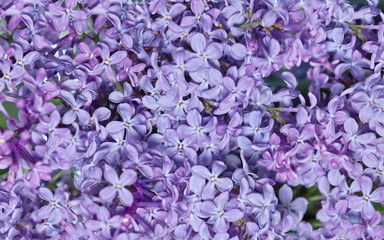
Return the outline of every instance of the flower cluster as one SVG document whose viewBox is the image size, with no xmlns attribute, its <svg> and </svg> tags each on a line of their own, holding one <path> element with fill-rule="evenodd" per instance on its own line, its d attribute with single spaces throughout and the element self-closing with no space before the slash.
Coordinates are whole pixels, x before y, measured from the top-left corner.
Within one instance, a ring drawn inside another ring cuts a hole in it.
<svg viewBox="0 0 384 240">
<path fill-rule="evenodd" d="M 384 105 L 384 16 L 377 0 L 358 1 L 278 0 L 58 0 L 2 0 L 0 4 L 0 166 L 0 239 L 196 239 L 293 239 L 384 239 Z"/>
</svg>

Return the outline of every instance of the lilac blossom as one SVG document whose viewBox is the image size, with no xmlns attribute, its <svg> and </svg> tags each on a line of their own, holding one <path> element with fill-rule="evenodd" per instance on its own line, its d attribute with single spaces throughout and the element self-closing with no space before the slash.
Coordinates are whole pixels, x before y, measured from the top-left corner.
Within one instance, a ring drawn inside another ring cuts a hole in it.
<svg viewBox="0 0 384 240">
<path fill-rule="evenodd" d="M 133 202 L 133 197 L 131 192 L 127 189 L 125 187 L 129 186 L 136 182 L 137 178 L 137 175 L 135 171 L 129 169 L 123 171 L 119 178 L 114 169 L 107 165 L 106 164 L 104 171 L 104 176 L 105 180 L 109 182 L 113 186 L 108 186 L 104 188 L 100 191 L 100 198 L 104 201 L 111 202 L 117 194 L 122 204 L 126 206 L 131 206 Z"/>
<path fill-rule="evenodd" d="M 384 232 L 382 216 L 384 172 L 384 83 L 382 72 L 384 65 L 384 17 L 379 0 L 358 1 L 302 1 L 204 0 L 100 1 L 74 0 L 58 1 L 0 0 L 0 195 L 0 239 L 254 239 L 381 239 Z"/>
</svg>

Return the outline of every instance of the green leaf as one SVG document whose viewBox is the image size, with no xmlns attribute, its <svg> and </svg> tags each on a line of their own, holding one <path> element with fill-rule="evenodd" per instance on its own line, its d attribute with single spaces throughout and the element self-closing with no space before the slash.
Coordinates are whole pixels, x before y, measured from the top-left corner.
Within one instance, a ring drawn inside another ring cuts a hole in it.
<svg viewBox="0 0 384 240">
<path fill-rule="evenodd" d="M 17 108 L 15 103 L 6 101 L 2 102 L 3 106 L 9 115 L 15 119 L 19 120 L 18 119 L 18 108 Z M 0 128 L 4 130 L 7 129 L 6 120 L 7 120 L 6 116 L 2 113 L 0 111 Z"/>
</svg>

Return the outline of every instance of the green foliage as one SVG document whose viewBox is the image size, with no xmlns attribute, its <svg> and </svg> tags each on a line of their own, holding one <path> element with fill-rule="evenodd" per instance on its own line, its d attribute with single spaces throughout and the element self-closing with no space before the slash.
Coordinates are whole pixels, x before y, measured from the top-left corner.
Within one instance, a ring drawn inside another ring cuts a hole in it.
<svg viewBox="0 0 384 240">
<path fill-rule="evenodd" d="M 4 101 L 2 104 L 5 109 L 10 116 L 16 119 L 18 119 L 18 108 L 17 108 L 15 103 L 11 102 Z M 6 121 L 7 119 L 5 115 L 4 117 L 4 114 L 0 112 L 0 129 L 4 130 L 7 129 Z"/>
</svg>

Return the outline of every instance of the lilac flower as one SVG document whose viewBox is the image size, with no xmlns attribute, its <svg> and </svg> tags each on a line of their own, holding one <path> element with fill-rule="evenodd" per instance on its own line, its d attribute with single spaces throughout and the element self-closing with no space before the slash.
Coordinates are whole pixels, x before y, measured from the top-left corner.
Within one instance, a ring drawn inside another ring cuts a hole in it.
<svg viewBox="0 0 384 240">
<path fill-rule="evenodd" d="M 248 121 L 250 126 L 246 126 L 242 128 L 242 133 L 245 135 L 249 135 L 253 136 L 254 140 L 254 141 L 258 141 L 262 140 L 263 137 L 269 133 L 273 126 L 272 124 L 273 122 L 271 119 L 266 127 L 261 127 L 262 119 L 262 113 L 258 111 L 254 111 L 250 113 Z"/>
<path fill-rule="evenodd" d="M 381 75 L 384 65 L 384 14 L 380 13 L 379 0 L 369 0 L 367 6 L 343 1 L 238 1 L 234 0 L 212 1 L 203 0 L 181 1 L 158 0 L 146 1 L 40 1 L 2 0 L 0 6 L 0 112 L 0 239 L 118 239 L 255 239 L 380 239 L 384 232 L 381 224 L 382 214 L 377 210 L 383 203 L 384 155 L 384 81 Z"/>
<path fill-rule="evenodd" d="M 247 197 L 248 200 L 251 205 L 256 213 L 257 221 L 260 226 L 264 226 L 270 220 L 271 212 L 274 211 L 275 207 L 277 203 L 277 199 L 275 196 L 273 189 L 271 185 L 267 184 L 263 186 L 263 194 L 257 193 L 250 193 Z"/>
<path fill-rule="evenodd" d="M 78 98 L 75 100 L 74 96 L 70 93 L 64 90 L 60 91 L 60 95 L 66 103 L 70 105 L 71 109 L 69 110 L 63 115 L 62 122 L 67 125 L 71 124 L 78 118 L 81 123 L 88 123 L 90 119 L 90 116 L 88 112 L 83 109 L 80 108 L 83 107 L 85 103 L 85 101 L 80 98 Z"/>
<path fill-rule="evenodd" d="M 306 141 L 307 141 L 312 138 L 315 134 L 315 132 L 314 125 L 306 125 L 303 129 L 301 133 L 296 129 L 294 128 L 290 128 L 287 133 L 287 134 L 292 140 L 294 145 L 293 149 L 286 153 L 289 155 L 293 155 L 297 153 L 305 155 L 313 149 Z"/>
<path fill-rule="evenodd" d="M 299 197 L 294 200 L 293 199 L 293 193 L 291 188 L 287 185 L 284 185 L 280 188 L 279 193 L 279 199 L 281 203 L 281 206 L 280 204 L 275 207 L 279 210 L 286 216 L 288 215 L 293 217 L 295 222 L 300 222 L 304 215 L 307 209 L 308 202 L 305 198 Z"/>
<path fill-rule="evenodd" d="M 369 177 L 363 176 L 359 178 L 358 182 L 360 189 L 362 193 L 362 196 L 357 196 L 355 195 L 347 197 L 348 201 L 348 207 L 357 211 L 362 212 L 362 216 L 366 219 L 370 219 L 373 217 L 374 213 L 374 208 L 371 202 L 380 202 L 383 197 L 384 192 L 384 188 L 382 187 L 378 188 L 372 192 L 372 181 Z"/>
<path fill-rule="evenodd" d="M 195 72 L 199 70 L 202 66 L 204 62 L 203 61 L 202 59 L 196 57 L 192 58 L 188 57 L 188 53 L 184 50 L 180 49 L 173 52 L 172 57 L 175 63 L 174 67 L 174 71 L 176 75 L 177 78 L 181 78 L 180 82 L 184 80 L 184 73 L 187 72 Z"/>
<path fill-rule="evenodd" d="M 273 70 L 279 69 L 283 61 L 283 55 L 279 55 L 281 48 L 279 43 L 277 40 L 273 39 L 264 38 L 265 51 L 263 47 L 263 54 L 266 56 L 262 57 L 255 57 L 251 59 L 254 66 L 259 68 L 261 70 L 259 70 L 262 76 L 265 77 L 270 75 Z"/>
<path fill-rule="evenodd" d="M 230 5 L 224 8 L 222 12 L 224 18 L 225 17 L 227 19 L 227 23 L 229 27 L 233 27 L 234 25 L 238 25 L 243 23 L 245 21 L 246 17 L 243 4 L 240 2 L 232 0 L 229 0 Z"/>
<path fill-rule="evenodd" d="M 117 110 L 122 118 L 123 121 L 111 121 L 106 127 L 107 131 L 111 133 L 117 133 L 125 129 L 127 130 L 127 134 L 133 139 L 137 139 L 140 135 L 145 133 L 146 129 L 145 123 L 146 119 L 141 113 L 135 114 L 135 109 L 130 105 L 126 103 L 123 103 L 118 105 Z"/>
<path fill-rule="evenodd" d="M 346 220 L 345 217 L 347 210 L 348 201 L 346 200 L 341 200 L 336 203 L 334 207 L 333 208 L 332 204 L 328 201 L 323 202 L 323 205 L 324 209 L 320 210 L 317 215 L 317 218 L 326 223 L 329 224 L 329 227 L 335 229 L 333 228 L 339 229 L 350 228 L 352 227 L 351 223 Z"/>
<path fill-rule="evenodd" d="M 62 83 L 61 87 L 68 91 L 72 91 L 76 90 L 80 92 L 79 97 L 85 100 L 86 101 L 86 105 L 89 105 L 95 97 L 96 93 L 97 86 L 95 82 L 91 81 L 88 81 L 88 77 L 86 73 L 82 71 L 78 70 L 75 71 L 76 80 L 68 80 Z"/>
<path fill-rule="evenodd" d="M 343 57 L 349 51 L 351 51 L 352 47 L 355 43 L 356 39 L 355 40 L 355 36 L 352 36 L 350 43 L 346 44 L 342 43 L 344 42 L 345 31 L 341 28 L 336 28 L 332 31 L 331 35 L 333 42 L 329 41 L 328 43 L 327 41 L 327 50 L 331 52 L 336 52 L 337 55 L 341 57 Z"/>
<path fill-rule="evenodd" d="M 91 66 L 92 67 L 96 66 L 98 62 L 97 57 L 100 56 L 101 51 L 100 47 L 95 47 L 91 50 L 89 46 L 86 43 L 82 42 L 80 43 L 79 44 L 79 49 L 80 49 L 82 53 L 76 55 L 76 56 L 74 59 L 75 61 L 80 63 L 88 61 Z"/>
<path fill-rule="evenodd" d="M 59 229 L 59 228 L 54 225 L 58 225 L 62 218 L 62 214 L 60 210 L 59 209 L 55 209 L 51 215 L 50 213 L 50 215 L 47 220 L 46 220 L 41 224 L 37 224 L 36 227 L 37 230 L 42 233 L 45 233 L 46 235 L 51 237 L 58 233 Z"/>
<path fill-rule="evenodd" d="M 108 202 L 112 202 L 113 198 L 114 199 L 117 194 L 121 202 L 125 206 L 131 206 L 134 200 L 131 192 L 127 189 L 125 187 L 129 186 L 135 183 L 137 179 L 137 173 L 134 171 L 129 169 L 123 171 L 119 178 L 114 169 L 108 165 L 105 165 L 104 172 L 104 176 L 105 180 L 112 185 L 106 187 L 101 190 L 99 195 L 102 200 Z"/>
<path fill-rule="evenodd" d="M 129 78 L 133 85 L 137 85 L 138 83 L 138 78 L 136 74 L 136 73 L 140 72 L 145 68 L 145 64 L 142 63 L 135 65 L 132 64 L 132 60 L 128 58 L 127 58 L 123 61 L 121 70 L 118 73 L 118 80 L 121 81 L 126 79 Z"/>
<path fill-rule="evenodd" d="M 77 0 L 67 0 L 69 1 L 65 1 L 65 3 L 64 7 L 61 6 L 53 3 L 48 5 L 50 13 L 54 16 L 55 16 L 56 24 L 62 31 L 64 31 L 68 28 L 69 24 L 73 21 L 73 24 L 76 30 L 80 33 L 82 33 L 83 29 L 82 23 L 81 22 L 86 20 L 87 16 L 85 12 L 81 10 L 74 10 L 77 4 Z"/>
<path fill-rule="evenodd" d="M 57 209 L 62 211 L 61 212 L 61 213 L 65 211 L 65 202 L 67 201 L 68 195 L 61 189 L 56 190 L 54 196 L 52 193 L 49 189 L 45 188 L 40 188 L 39 190 L 39 194 L 41 198 L 48 202 L 48 204 L 44 206 L 40 209 L 38 213 L 39 217 L 46 219 L 53 214 L 51 213 Z M 61 218 L 57 220 L 60 222 Z M 61 216 L 64 214 L 60 214 Z"/>
<path fill-rule="evenodd" d="M 338 79 L 341 75 L 343 73 L 347 70 L 350 69 L 352 75 L 357 79 L 362 79 L 364 76 L 364 70 L 363 68 L 369 67 L 369 61 L 363 57 L 361 53 L 359 51 L 355 50 L 352 55 L 350 59 L 346 63 L 342 63 L 337 66 L 335 70 L 335 74 Z"/>
<path fill-rule="evenodd" d="M 133 97 L 133 91 L 132 87 L 129 83 L 125 82 L 123 84 L 123 93 L 120 91 L 115 91 L 110 94 L 108 98 L 111 102 L 116 103 L 130 102 Z"/>
<path fill-rule="evenodd" d="M 216 126 L 217 121 L 215 117 L 210 119 L 205 125 L 202 125 L 202 118 L 199 112 L 195 109 L 191 110 L 193 111 L 188 112 L 187 117 L 187 119 L 188 125 L 180 125 L 177 130 L 177 132 L 180 137 L 187 138 L 191 138 L 191 141 L 199 145 L 200 144 L 204 142 L 208 137 L 206 134 L 213 131 Z"/>
<path fill-rule="evenodd" d="M 191 10 L 193 14 L 193 16 L 185 16 L 182 20 L 180 25 L 184 28 L 187 27 L 193 26 L 197 24 L 203 24 L 204 26 L 204 22 L 209 21 L 210 16 L 208 14 L 204 13 L 204 2 L 201 0 L 192 0 L 191 3 Z"/>
<path fill-rule="evenodd" d="M 112 217 L 111 219 L 110 214 L 110 213 L 107 208 L 101 206 L 98 210 L 97 217 L 99 221 L 94 220 L 90 220 L 85 223 L 85 226 L 89 229 L 93 231 L 101 231 L 101 236 L 105 238 L 111 238 L 111 234 L 110 229 L 113 228 L 118 229 L 120 226 L 121 218 L 122 217 L 117 215 Z"/>
<path fill-rule="evenodd" d="M 367 133 L 359 135 L 358 132 L 358 126 L 355 120 L 351 118 L 349 118 L 345 121 L 344 126 L 344 128 L 346 132 L 347 133 L 343 134 L 343 138 L 346 144 L 350 143 L 349 144 L 349 148 L 355 150 L 363 148 L 364 145 L 372 142 L 376 139 L 373 133 Z"/>
<path fill-rule="evenodd" d="M 230 190 L 233 186 L 231 179 L 227 178 L 219 178 L 219 175 L 224 172 L 226 168 L 223 162 L 216 161 L 212 163 L 212 170 L 211 172 L 206 168 L 202 166 L 196 166 L 192 167 L 192 172 L 194 176 L 207 180 L 208 182 L 205 186 L 202 193 L 202 198 L 205 199 L 211 199 L 214 197 L 216 189 L 214 188 L 216 187 L 222 192 L 224 192 Z"/>
<path fill-rule="evenodd" d="M 157 9 L 157 11 L 162 17 L 158 20 L 154 22 L 152 27 L 154 31 L 159 31 L 163 29 L 172 22 L 174 18 L 184 12 L 186 8 L 185 5 L 179 3 L 172 5 L 172 6 L 168 11 L 166 4 L 164 3 L 160 3 Z"/>
<path fill-rule="evenodd" d="M 10 147 L 9 141 L 13 136 L 14 132 L 10 130 L 7 130 L 0 132 L 0 151 L 1 155 L 5 155 L 9 154 L 11 150 Z"/>
<path fill-rule="evenodd" d="M 206 62 L 219 59 L 222 55 L 222 48 L 220 44 L 218 43 L 212 42 L 214 43 L 207 44 L 207 41 L 203 34 L 197 33 L 191 39 L 191 45 L 192 49 L 196 52 L 197 57 L 201 58 Z M 218 62 L 216 60 L 215 66 L 218 66 Z"/>
<path fill-rule="evenodd" d="M 222 100 L 220 104 L 218 109 L 215 112 L 215 114 L 222 114 L 226 113 L 235 105 L 236 101 L 242 102 L 246 100 L 249 95 L 250 88 L 251 90 L 252 88 L 252 84 L 253 84 L 251 79 L 247 77 L 241 77 L 236 85 L 233 79 L 229 77 L 224 77 L 222 80 L 224 87 L 227 92 L 227 97 Z"/>
<path fill-rule="evenodd" d="M 172 129 L 167 129 L 164 133 L 164 140 L 166 140 L 167 144 L 165 150 L 164 148 L 164 153 L 171 158 L 176 157 L 176 159 L 183 159 L 187 158 L 189 160 L 194 163 L 197 162 L 197 155 L 196 151 L 197 147 L 189 138 L 182 140 L 181 141 L 179 137 L 177 134 L 176 130 Z"/>
<path fill-rule="evenodd" d="M 112 66 L 113 66 L 120 63 L 124 61 L 124 60 L 127 56 L 127 53 L 124 51 L 119 51 L 111 55 L 108 46 L 102 43 L 101 47 L 101 51 L 100 55 L 102 59 L 102 62 L 96 65 L 94 68 L 89 74 L 96 75 L 100 74 L 104 72 L 107 79 L 112 82 L 116 82 L 116 73 Z"/>
<path fill-rule="evenodd" d="M 129 30 L 126 26 L 128 21 L 124 21 L 122 22 L 119 17 L 114 14 L 111 13 L 107 15 L 110 21 L 111 21 L 115 28 L 111 28 L 107 30 L 106 35 L 108 38 L 109 43 L 111 39 L 113 42 L 115 39 L 120 38 L 120 41 L 123 47 L 127 49 L 131 49 L 133 45 L 133 41 L 131 36 L 128 34 L 128 30 Z"/>
<path fill-rule="evenodd" d="M 212 201 L 205 201 L 199 205 L 200 210 L 200 215 L 205 218 L 209 218 L 207 222 L 213 224 L 213 230 L 217 233 L 222 233 L 226 232 L 229 227 L 227 222 L 234 222 L 242 218 L 244 214 L 238 209 L 226 209 L 225 205 L 229 198 L 228 192 L 223 192 L 217 197 Z"/>
</svg>

